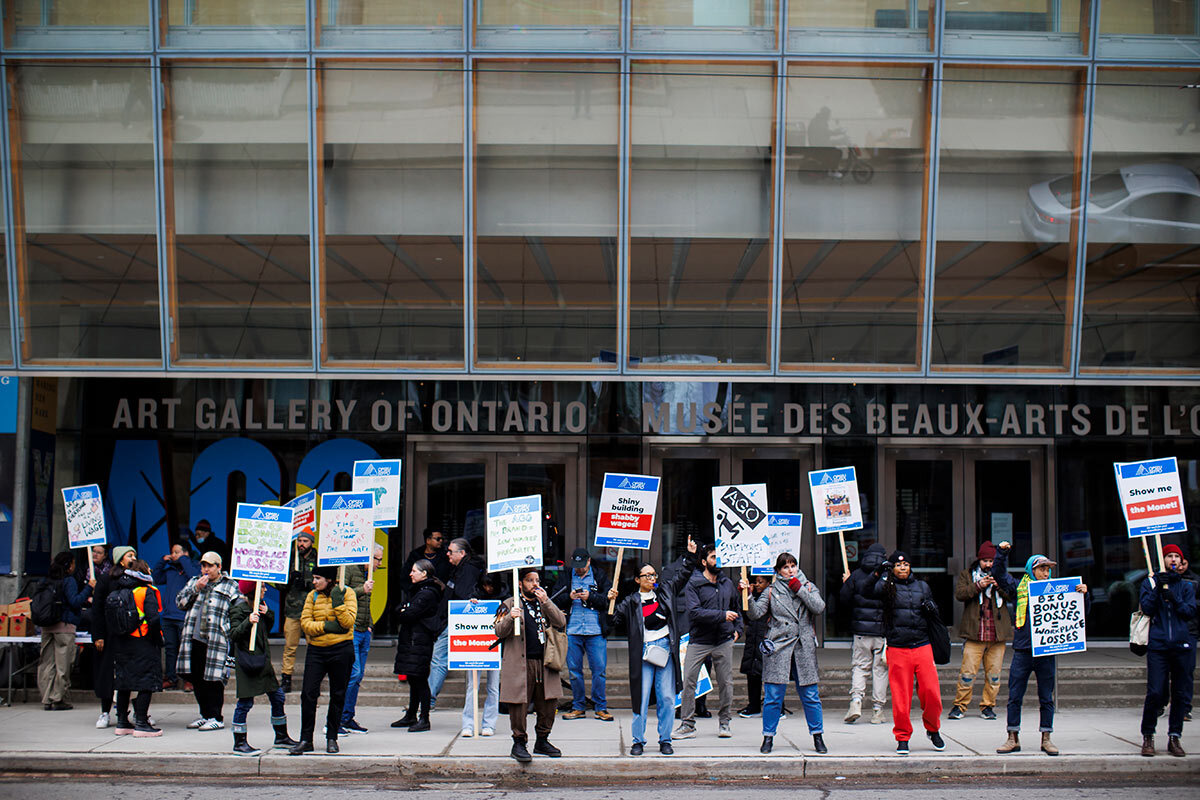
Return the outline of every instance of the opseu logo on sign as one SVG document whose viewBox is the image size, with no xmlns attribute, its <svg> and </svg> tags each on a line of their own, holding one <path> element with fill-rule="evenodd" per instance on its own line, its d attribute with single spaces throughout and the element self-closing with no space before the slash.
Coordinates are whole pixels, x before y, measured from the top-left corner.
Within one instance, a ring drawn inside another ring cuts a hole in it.
<svg viewBox="0 0 1200 800">
<path fill-rule="evenodd" d="M 374 475 L 376 472 L 375 465 L 371 464 L 372 465 L 368 465 L 363 474 L 366 475 Z"/>
<path fill-rule="evenodd" d="M 1161 474 L 1163 470 L 1162 465 L 1157 465 L 1149 466 L 1141 464 L 1135 474 L 1136 476 L 1140 476 L 1157 474 Z"/>
<path fill-rule="evenodd" d="M 251 518 L 272 521 L 279 520 L 279 512 L 269 512 L 259 508 L 254 513 Z"/>
<path fill-rule="evenodd" d="M 846 481 L 846 475 L 843 473 L 826 473 L 822 478 L 820 484 L 838 483 Z"/>
<path fill-rule="evenodd" d="M 460 613 L 468 615 L 486 615 L 491 613 L 490 609 L 486 606 L 481 604 L 468 604 Z"/>
<path fill-rule="evenodd" d="M 632 481 L 627 477 L 619 483 L 619 488 L 637 490 L 644 490 L 646 486 L 645 481 Z"/>
</svg>

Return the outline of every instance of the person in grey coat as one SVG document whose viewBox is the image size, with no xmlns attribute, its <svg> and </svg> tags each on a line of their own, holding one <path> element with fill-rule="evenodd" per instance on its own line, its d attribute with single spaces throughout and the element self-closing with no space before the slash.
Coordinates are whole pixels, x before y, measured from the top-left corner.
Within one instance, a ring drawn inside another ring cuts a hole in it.
<svg viewBox="0 0 1200 800">
<path fill-rule="evenodd" d="M 781 553 L 775 562 L 775 579 L 769 588 L 749 603 L 748 614 L 752 619 L 768 618 L 767 633 L 759 648 L 763 650 L 762 680 L 764 692 L 762 718 L 763 742 L 759 752 L 771 753 L 789 677 L 794 677 L 798 695 L 803 705 L 806 719 L 816 752 L 822 754 L 828 752 L 823 739 L 823 713 L 818 689 L 817 642 L 813 621 L 815 616 L 824 612 L 825 603 L 816 586 L 799 570 L 796 558 L 791 553 Z M 743 580 L 743 588 L 749 588 Z"/>
</svg>

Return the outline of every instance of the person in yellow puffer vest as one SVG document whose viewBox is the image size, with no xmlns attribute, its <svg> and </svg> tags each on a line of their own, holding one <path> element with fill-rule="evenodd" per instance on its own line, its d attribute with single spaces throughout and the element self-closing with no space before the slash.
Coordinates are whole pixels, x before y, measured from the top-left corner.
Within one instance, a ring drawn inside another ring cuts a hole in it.
<svg viewBox="0 0 1200 800">
<path fill-rule="evenodd" d="M 354 662 L 353 631 L 357 614 L 357 599 L 353 589 L 337 586 L 337 567 L 319 566 L 313 570 L 313 591 L 307 595 L 301 615 L 301 628 L 308 644 L 303 675 L 300 741 L 288 751 L 292 756 L 313 751 L 313 732 L 322 679 L 328 674 L 330 695 L 326 726 L 327 753 L 339 753 L 337 740 L 346 692 Z"/>
</svg>

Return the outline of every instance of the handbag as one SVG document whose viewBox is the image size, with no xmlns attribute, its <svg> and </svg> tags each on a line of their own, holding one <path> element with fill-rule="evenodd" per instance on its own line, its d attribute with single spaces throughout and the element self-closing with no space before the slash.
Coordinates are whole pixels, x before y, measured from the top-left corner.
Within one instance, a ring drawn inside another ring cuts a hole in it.
<svg viewBox="0 0 1200 800">
<path fill-rule="evenodd" d="M 951 645 L 949 633 L 946 626 L 941 620 L 939 610 L 934 602 L 927 600 L 922 606 L 922 611 L 926 619 L 927 633 L 930 640 L 934 663 L 940 665 L 949 664 L 951 656 Z"/>
<path fill-rule="evenodd" d="M 1143 613 L 1140 607 L 1131 614 L 1129 633 L 1129 645 L 1131 652 L 1139 656 L 1143 656 L 1147 653 L 1151 619 Z"/>
<path fill-rule="evenodd" d="M 568 644 L 566 632 L 551 625 L 546 630 L 546 640 L 544 646 L 543 664 L 545 669 L 562 672 L 566 665 Z"/>
<path fill-rule="evenodd" d="M 237 667 L 243 671 L 247 676 L 255 677 L 261 674 L 267 666 L 267 657 L 266 653 L 259 650 L 252 652 L 239 646 L 236 649 L 236 661 Z"/>
<path fill-rule="evenodd" d="M 670 653 L 668 649 L 656 643 L 649 643 L 645 645 L 642 658 L 644 662 L 652 665 L 656 667 L 664 667 L 669 663 Z"/>
</svg>

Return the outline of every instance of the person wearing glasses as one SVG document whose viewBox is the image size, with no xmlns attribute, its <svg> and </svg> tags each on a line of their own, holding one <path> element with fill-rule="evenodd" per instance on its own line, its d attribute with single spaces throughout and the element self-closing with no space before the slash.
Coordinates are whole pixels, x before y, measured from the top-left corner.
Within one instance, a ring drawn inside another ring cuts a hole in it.
<svg viewBox="0 0 1200 800">
<path fill-rule="evenodd" d="M 682 683 L 679 659 L 679 634 L 675 624 L 673 591 L 659 586 L 656 569 L 648 563 L 641 566 L 636 577 L 637 590 L 625 597 L 615 608 L 612 626 L 614 631 L 624 631 L 627 636 L 630 687 L 633 710 L 631 757 L 644 753 L 646 720 L 651 691 L 655 692 L 659 749 L 663 755 L 672 755 L 671 732 L 674 717 L 675 687 Z M 619 596 L 615 587 L 606 592 L 610 601 Z"/>
</svg>

